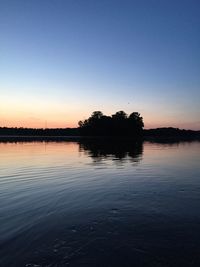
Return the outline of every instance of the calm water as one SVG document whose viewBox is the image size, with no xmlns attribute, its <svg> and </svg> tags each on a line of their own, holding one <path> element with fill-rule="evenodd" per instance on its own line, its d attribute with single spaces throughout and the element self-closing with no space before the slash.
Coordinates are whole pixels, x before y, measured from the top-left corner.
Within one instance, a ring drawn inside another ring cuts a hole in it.
<svg viewBox="0 0 200 267">
<path fill-rule="evenodd" d="M 0 266 L 4 267 L 15 266 L 78 266 L 154 266 L 200 266 L 200 142 L 166 144 L 146 143 L 120 143 L 83 141 L 85 142 L 46 142 L 0 143 Z"/>
</svg>

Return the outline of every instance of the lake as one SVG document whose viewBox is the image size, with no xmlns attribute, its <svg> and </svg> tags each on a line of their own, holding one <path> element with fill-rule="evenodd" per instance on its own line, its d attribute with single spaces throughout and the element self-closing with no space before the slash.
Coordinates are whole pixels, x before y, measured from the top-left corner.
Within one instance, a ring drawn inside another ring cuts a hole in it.
<svg viewBox="0 0 200 267">
<path fill-rule="evenodd" d="M 18 266 L 34 267 L 45 266 L 87 266 L 91 267 L 124 266 L 200 266 L 200 142 L 185 142 L 163 143 L 120 141 L 84 140 L 76 142 L 0 142 L 0 267 Z"/>
</svg>

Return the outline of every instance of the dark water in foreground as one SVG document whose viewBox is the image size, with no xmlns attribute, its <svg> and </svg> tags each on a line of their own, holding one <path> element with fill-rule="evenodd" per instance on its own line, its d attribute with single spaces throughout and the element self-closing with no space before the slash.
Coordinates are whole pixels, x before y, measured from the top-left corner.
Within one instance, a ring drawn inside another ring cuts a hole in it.
<svg viewBox="0 0 200 267">
<path fill-rule="evenodd" d="M 4 267 L 17 266 L 73 266 L 121 266 L 200 266 L 200 142 L 167 144 L 145 143 L 99 143 L 87 142 L 82 143 L 74 142 L 54 142 L 0 143 L 0 266 Z"/>
</svg>

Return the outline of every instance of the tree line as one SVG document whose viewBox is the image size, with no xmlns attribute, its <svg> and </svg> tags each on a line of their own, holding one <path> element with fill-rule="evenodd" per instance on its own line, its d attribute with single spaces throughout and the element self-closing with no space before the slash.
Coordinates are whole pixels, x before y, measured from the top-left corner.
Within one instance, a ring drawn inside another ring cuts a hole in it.
<svg viewBox="0 0 200 267">
<path fill-rule="evenodd" d="M 143 120 L 143 119 L 138 112 L 134 112 L 129 115 L 129 116 L 123 111 L 119 111 L 114 114 L 110 116 L 108 116 L 104 115 L 101 111 L 94 111 L 91 116 L 87 119 L 83 121 L 79 121 L 80 133 L 85 136 L 122 136 L 141 137 L 142 135 L 144 125 Z"/>
<path fill-rule="evenodd" d="M 39 128 L 27 128 L 19 127 L 21 128 L 13 127 L 0 127 L 0 135 L 8 136 L 12 135 L 13 136 L 78 136 L 79 134 L 79 129 L 77 128 L 57 128 L 53 129 L 49 128 L 45 129 Z"/>
<path fill-rule="evenodd" d="M 170 127 L 166 127 L 154 129 L 144 129 L 144 124 L 143 119 L 138 112 L 132 112 L 129 116 L 123 111 L 119 111 L 114 114 L 110 116 L 105 115 L 100 111 L 94 111 L 89 118 L 78 122 L 79 127 L 75 128 L 34 128 L 0 127 L 0 135 L 1 139 L 7 136 L 12 136 L 12 138 L 19 137 L 25 138 L 25 136 L 34 137 L 43 137 L 47 138 L 49 137 L 58 138 L 71 136 L 75 137 L 85 136 L 124 137 L 138 138 L 149 139 L 155 139 L 157 140 L 161 138 L 181 140 L 200 140 L 200 131 L 187 130 Z"/>
</svg>

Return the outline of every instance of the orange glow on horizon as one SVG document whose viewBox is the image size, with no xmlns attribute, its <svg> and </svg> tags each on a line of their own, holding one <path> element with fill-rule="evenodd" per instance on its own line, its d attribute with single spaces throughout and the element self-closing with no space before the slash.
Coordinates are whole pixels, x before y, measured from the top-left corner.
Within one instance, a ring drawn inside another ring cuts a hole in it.
<svg viewBox="0 0 200 267">
<path fill-rule="evenodd" d="M 78 127 L 78 121 L 82 119 L 80 118 L 81 119 L 76 118 L 75 120 L 72 119 L 67 121 L 61 120 L 55 121 L 48 119 L 44 120 L 40 119 L 35 119 L 33 118 L 29 120 L 27 119 L 14 119 L 8 118 L 7 120 L 5 119 L 1 119 L 1 123 L 0 127 L 14 127 L 21 128 L 19 127 L 28 128 L 74 128 Z M 183 123 L 172 121 L 159 121 L 154 120 L 148 121 L 144 120 L 144 129 L 149 129 L 165 127 L 172 127 L 176 128 L 185 129 L 199 130 L 200 128 L 198 123 Z"/>
<path fill-rule="evenodd" d="M 51 100 L 45 102 L 44 99 L 32 98 L 24 97 L 22 98 L 18 96 L 14 97 L 2 96 L 0 102 L 0 127 L 12 127 L 35 128 L 73 128 L 78 127 L 78 122 L 87 118 L 91 115 L 94 110 L 101 110 L 106 115 L 111 115 L 120 110 L 119 108 L 114 106 L 110 107 L 106 106 L 104 108 L 93 105 L 91 106 L 84 102 L 80 104 L 67 102 L 66 105 L 55 101 Z M 127 111 L 126 107 L 122 108 L 127 114 L 129 114 L 134 111 L 138 111 L 142 116 L 144 121 L 145 129 L 165 127 L 171 127 L 185 129 L 200 130 L 200 121 L 190 121 L 190 116 L 188 118 L 170 113 L 164 109 L 164 112 L 161 107 L 152 109 L 152 107 L 144 104 L 145 108 L 139 109 L 140 106 L 133 108 L 129 107 Z"/>
</svg>

